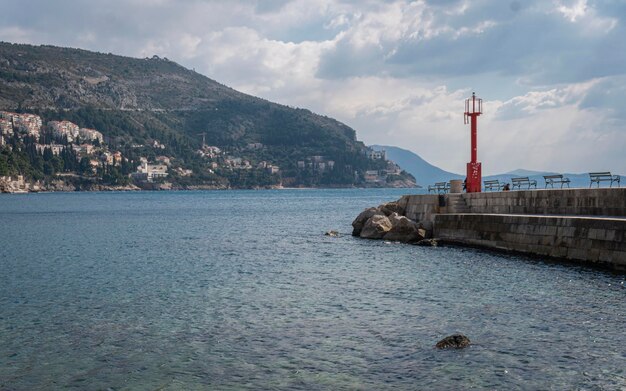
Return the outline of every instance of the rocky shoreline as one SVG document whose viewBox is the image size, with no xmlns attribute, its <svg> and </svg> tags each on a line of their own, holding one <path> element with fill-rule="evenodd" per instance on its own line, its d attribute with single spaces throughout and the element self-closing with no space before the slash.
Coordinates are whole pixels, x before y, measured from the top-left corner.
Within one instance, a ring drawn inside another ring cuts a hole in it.
<svg viewBox="0 0 626 391">
<path fill-rule="evenodd" d="M 358 215 L 352 223 L 353 229 L 352 235 L 359 237 L 364 238 L 431 246 L 436 245 L 436 243 L 432 238 L 432 232 L 426 228 L 424 224 L 412 220 L 405 216 L 406 206 L 401 200 L 382 204 L 377 207 L 373 207 L 366 209 Z"/>
<path fill-rule="evenodd" d="M 152 191 L 175 190 L 252 190 L 275 189 L 290 189 L 281 184 L 265 185 L 250 187 L 233 187 L 226 184 L 187 184 L 183 185 L 170 182 L 150 182 L 146 181 L 131 183 L 124 185 L 114 185 L 104 184 L 92 177 L 69 174 L 62 174 L 54 178 L 32 181 L 21 175 L 15 177 L 9 176 L 0 176 L 0 193 L 70 192 L 81 191 L 132 191 L 147 190 Z M 293 187 L 297 189 L 337 189 L 360 188 L 420 188 L 412 182 L 397 180 L 382 185 L 378 183 L 364 183 L 357 186 L 353 184 L 322 186 L 300 187 Z"/>
<path fill-rule="evenodd" d="M 37 182 L 30 182 L 22 180 L 5 184 L 0 181 L 0 193 L 11 193 L 20 194 L 27 193 L 60 192 L 87 192 L 110 191 L 164 191 L 173 190 L 177 191 L 210 190 L 278 190 L 301 189 L 331 189 L 368 188 L 381 188 L 377 186 L 375 187 L 338 186 L 326 187 L 307 187 L 287 188 L 279 185 L 263 186 L 251 188 L 235 188 L 222 185 L 200 185 L 178 186 L 167 183 L 151 183 L 150 186 L 139 186 L 132 184 L 121 186 L 106 185 L 94 183 L 85 183 L 77 185 L 61 180 L 56 180 L 45 183 Z M 389 186 L 386 188 L 400 188 L 404 186 Z"/>
</svg>

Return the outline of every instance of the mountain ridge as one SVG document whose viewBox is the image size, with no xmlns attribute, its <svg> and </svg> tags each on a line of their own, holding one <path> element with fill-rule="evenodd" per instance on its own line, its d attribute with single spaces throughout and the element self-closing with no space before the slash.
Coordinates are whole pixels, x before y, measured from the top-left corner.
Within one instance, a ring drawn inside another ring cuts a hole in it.
<svg viewBox="0 0 626 391">
<path fill-rule="evenodd" d="M 193 170 L 189 178 L 177 178 L 181 185 L 213 184 L 220 187 L 293 186 L 315 187 L 322 186 L 373 186 L 365 178 L 365 171 L 386 169 L 388 163 L 368 158 L 366 146 L 357 139 L 355 130 L 337 120 L 300 108 L 294 108 L 242 93 L 165 58 L 153 57 L 141 59 L 47 45 L 38 46 L 1 42 L 0 47 L 0 109 L 20 113 L 31 113 L 41 117 L 44 130 L 49 121 L 68 120 L 80 127 L 96 129 L 101 132 L 108 147 L 119 151 L 136 166 L 142 157 L 152 162 L 159 154 L 171 157 L 176 168 Z M 206 146 L 218 147 L 225 156 L 207 158 L 205 154 L 197 153 Z M 225 164 L 225 160 L 249 162 L 244 171 Z M 402 180 L 412 180 L 407 173 L 393 176 Z M 147 145 L 162 145 L 163 149 L 150 149 Z M 28 176 L 40 176 L 36 172 L 30 169 Z M 272 167 L 270 176 L 264 174 L 268 166 Z M 392 182 L 376 181 L 377 186 Z M 15 173 L 15 167 L 8 170 Z"/>
</svg>

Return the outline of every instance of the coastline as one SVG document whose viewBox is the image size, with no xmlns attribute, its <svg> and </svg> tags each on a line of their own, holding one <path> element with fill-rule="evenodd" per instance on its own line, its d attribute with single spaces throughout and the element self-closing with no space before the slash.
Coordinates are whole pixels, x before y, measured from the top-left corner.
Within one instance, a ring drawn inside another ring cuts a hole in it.
<svg viewBox="0 0 626 391">
<path fill-rule="evenodd" d="M 292 187 L 284 187 L 281 185 L 274 185 L 251 187 L 237 187 L 209 185 L 201 185 L 177 186 L 170 183 L 145 183 L 140 185 L 132 184 L 120 186 L 103 185 L 92 183 L 85 186 L 77 186 L 61 181 L 56 181 L 45 184 L 21 181 L 19 185 L 0 187 L 0 194 L 17 194 L 40 193 L 67 192 L 96 192 L 119 191 L 185 191 L 208 190 L 299 190 L 322 189 L 381 189 L 385 188 L 392 189 L 421 189 L 420 185 L 410 186 L 406 182 L 395 183 L 391 183 L 386 186 L 381 186 L 378 184 L 373 184 L 369 185 L 365 184 L 355 185 L 351 184 L 327 186 L 316 186 L 308 187 L 304 186 Z"/>
<path fill-rule="evenodd" d="M 61 193 L 84 192 L 151 192 L 174 191 L 217 191 L 240 190 L 248 190 L 252 191 L 263 190 L 313 190 L 317 189 L 321 190 L 336 189 L 418 189 L 422 187 L 383 186 L 356 186 L 352 185 L 340 186 L 291 187 L 273 186 L 248 188 L 250 187 L 227 187 L 206 185 L 178 187 L 174 186 L 162 187 L 143 188 L 135 185 L 119 186 L 113 186 L 99 185 L 88 188 L 82 188 L 46 189 L 10 190 L 4 190 L 0 191 L 0 195 L 6 195 L 46 193 Z"/>
</svg>

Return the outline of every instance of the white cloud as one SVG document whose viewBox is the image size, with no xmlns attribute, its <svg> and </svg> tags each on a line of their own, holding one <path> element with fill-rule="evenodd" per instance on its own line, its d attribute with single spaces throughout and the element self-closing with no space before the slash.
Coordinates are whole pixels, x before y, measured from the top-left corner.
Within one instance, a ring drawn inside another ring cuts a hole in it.
<svg viewBox="0 0 626 391">
<path fill-rule="evenodd" d="M 514 97 L 498 106 L 496 118 L 501 119 L 518 119 L 535 115 L 542 110 L 558 108 L 567 105 L 574 105 L 580 103 L 585 96 L 594 85 L 597 84 L 597 80 L 592 80 L 587 82 L 563 86 L 546 90 L 530 91 L 523 95 Z"/>
<path fill-rule="evenodd" d="M 572 22 L 576 22 L 576 20 L 582 17 L 586 14 L 587 10 L 587 0 L 578 0 L 571 5 L 561 4 L 557 5 L 557 11 L 561 13 L 565 17 Z"/>
<path fill-rule="evenodd" d="M 33 33 L 27 29 L 17 26 L 8 26 L 4 27 L 0 27 L 0 39 L 7 42 L 30 43 L 35 42 L 32 37 Z"/>
<path fill-rule="evenodd" d="M 301 89 L 308 88 L 314 81 L 313 77 L 322 51 L 334 44 L 326 41 L 318 42 L 306 41 L 299 43 L 286 42 L 268 39 L 263 37 L 255 30 L 245 27 L 234 27 L 208 34 L 197 47 L 199 54 L 197 59 L 211 76 L 221 81 L 226 81 L 234 87 L 248 93 L 255 94 L 297 87 Z M 283 103 L 292 104 L 284 99 L 278 99 Z"/>
<path fill-rule="evenodd" d="M 504 121 L 494 121 L 487 124 L 482 148 L 484 152 L 482 161 L 489 162 L 491 166 L 487 165 L 486 170 L 493 172 L 502 172 L 517 168 L 566 172 L 615 171 L 624 172 L 625 167 L 623 161 L 617 157 L 626 146 L 626 139 L 623 132 L 612 131 L 606 132 L 602 125 L 604 118 L 596 112 L 579 110 L 575 105 L 566 105 L 554 109 L 541 111 L 523 121 L 508 120 Z"/>
<path fill-rule="evenodd" d="M 598 15 L 597 11 L 593 7 L 589 6 L 587 0 L 577 0 L 569 4 L 559 3 L 555 10 L 572 23 L 576 23 L 582 26 L 582 31 L 587 34 L 606 34 L 615 28 L 618 23 L 618 19 L 614 17 L 606 17 Z"/>
</svg>

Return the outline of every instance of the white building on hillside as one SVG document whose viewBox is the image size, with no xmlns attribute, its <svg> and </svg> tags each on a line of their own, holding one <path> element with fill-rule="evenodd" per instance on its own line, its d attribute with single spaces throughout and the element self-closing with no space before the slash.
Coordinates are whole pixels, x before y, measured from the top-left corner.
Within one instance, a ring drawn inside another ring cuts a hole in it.
<svg viewBox="0 0 626 391">
<path fill-rule="evenodd" d="M 94 129 L 82 128 L 80 128 L 78 134 L 82 141 L 93 141 L 98 140 L 101 144 L 104 141 L 103 136 L 101 133 Z"/>
<path fill-rule="evenodd" d="M 161 164 L 150 164 L 144 161 L 143 160 L 141 165 L 137 167 L 137 171 L 131 175 L 135 180 L 147 180 L 148 182 L 152 182 L 156 179 L 160 178 L 164 178 L 168 176 L 167 169 L 169 168 L 165 165 Z"/>
<path fill-rule="evenodd" d="M 49 148 L 54 156 L 59 156 L 63 150 L 65 146 L 60 144 L 35 144 L 36 149 L 39 154 L 43 154 L 45 149 Z"/>
<path fill-rule="evenodd" d="M 79 136 L 80 128 L 79 126 L 69 121 L 49 121 L 48 124 L 51 130 L 53 135 L 60 138 L 66 138 L 68 142 L 72 142 Z"/>
<path fill-rule="evenodd" d="M 22 114 L 3 111 L 0 114 L 0 127 L 2 130 L 2 134 L 11 134 L 14 130 L 19 134 L 32 136 L 38 138 L 40 134 L 42 123 L 41 117 L 33 114 Z"/>
<path fill-rule="evenodd" d="M 367 149 L 366 154 L 367 157 L 372 160 L 386 160 L 386 152 L 385 150 L 377 151 L 371 149 Z"/>
</svg>

